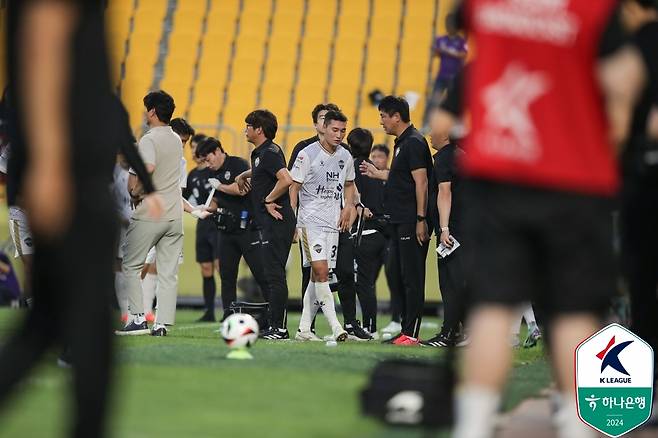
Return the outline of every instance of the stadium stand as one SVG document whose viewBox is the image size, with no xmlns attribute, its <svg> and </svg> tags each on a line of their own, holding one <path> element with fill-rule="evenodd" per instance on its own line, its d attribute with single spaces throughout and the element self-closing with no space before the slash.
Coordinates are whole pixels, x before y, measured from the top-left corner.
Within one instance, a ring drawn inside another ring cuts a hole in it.
<svg viewBox="0 0 658 438">
<path fill-rule="evenodd" d="M 444 32 L 444 17 L 452 7 L 452 1 L 410 0 L 124 0 L 111 2 L 108 10 L 115 77 L 123 99 L 131 114 L 131 124 L 136 133 L 141 132 L 142 114 L 141 99 L 153 82 L 161 42 L 168 38 L 168 50 L 163 65 L 161 87 L 171 93 L 177 101 L 177 114 L 185 117 L 199 130 L 219 136 L 226 148 L 233 153 L 245 156 L 249 149 L 243 138 L 244 116 L 256 107 L 268 108 L 278 116 L 280 127 L 278 142 L 288 149 L 301 139 L 311 135 L 310 111 L 317 102 L 334 101 L 340 105 L 353 123 L 374 130 L 376 143 L 391 141 L 379 128 L 377 109 L 370 104 L 368 95 L 375 89 L 395 94 L 416 93 L 419 99 L 412 111 L 412 120 L 419 124 L 422 118 L 426 96 L 438 68 L 438 60 L 431 60 L 430 49 L 434 36 Z M 175 8 L 171 29 L 162 24 L 168 7 Z"/>
</svg>

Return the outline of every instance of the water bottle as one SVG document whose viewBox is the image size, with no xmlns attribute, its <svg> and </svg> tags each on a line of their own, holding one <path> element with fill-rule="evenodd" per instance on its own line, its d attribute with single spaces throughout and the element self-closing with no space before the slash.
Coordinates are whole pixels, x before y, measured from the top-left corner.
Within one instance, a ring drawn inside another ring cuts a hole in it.
<svg viewBox="0 0 658 438">
<path fill-rule="evenodd" d="M 248 215 L 248 211 L 244 210 L 240 212 L 240 229 L 244 229 L 243 230 L 247 228 Z"/>
</svg>

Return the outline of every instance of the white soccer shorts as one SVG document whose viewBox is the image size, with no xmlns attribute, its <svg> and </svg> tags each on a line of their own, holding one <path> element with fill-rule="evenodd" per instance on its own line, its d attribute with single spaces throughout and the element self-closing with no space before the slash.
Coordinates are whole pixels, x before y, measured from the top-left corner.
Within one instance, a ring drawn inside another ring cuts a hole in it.
<svg viewBox="0 0 658 438">
<path fill-rule="evenodd" d="M 302 227 L 300 230 L 300 235 L 303 251 L 303 266 L 307 267 L 311 266 L 311 262 L 326 260 L 330 269 L 335 269 L 338 250 L 339 235 L 338 231 Z"/>
<path fill-rule="evenodd" d="M 15 257 L 26 255 L 30 255 L 34 253 L 34 245 L 33 238 L 30 231 L 27 218 L 25 212 L 20 207 L 12 206 L 9 209 L 9 228 L 11 237 L 15 247 Z"/>
</svg>

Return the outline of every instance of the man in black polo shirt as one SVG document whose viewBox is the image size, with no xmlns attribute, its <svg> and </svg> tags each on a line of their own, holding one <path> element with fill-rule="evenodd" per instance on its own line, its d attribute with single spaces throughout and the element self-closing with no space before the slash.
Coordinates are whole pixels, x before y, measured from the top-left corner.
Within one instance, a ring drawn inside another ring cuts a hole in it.
<svg viewBox="0 0 658 438">
<path fill-rule="evenodd" d="M 430 191 L 435 198 L 434 202 L 439 211 L 434 210 L 432 219 L 437 237 L 437 248 L 441 243 L 450 248 L 455 244 L 455 240 L 461 244 L 464 238 L 462 221 L 463 211 L 463 203 L 460 177 L 458 173 L 456 161 L 463 152 L 445 133 L 433 130 L 431 134 L 432 147 L 438 152 L 433 156 L 434 162 Z M 465 310 L 464 302 L 466 291 L 465 275 L 463 270 L 462 251 L 457 249 L 445 258 L 437 258 L 441 295 L 444 308 L 444 319 L 441 331 L 434 337 L 421 344 L 434 347 L 447 347 L 457 345 L 460 340 L 460 324 L 464 322 Z"/>
<path fill-rule="evenodd" d="M 273 340 L 290 339 L 287 327 L 287 307 L 288 291 L 285 267 L 294 235 L 296 223 L 295 216 L 290 203 L 288 188 L 293 182 L 286 165 L 284 154 L 280 147 L 273 142 L 278 126 L 276 116 L 267 110 L 255 110 L 247 115 L 245 133 L 247 140 L 255 146 L 251 156 L 251 169 L 244 172 L 235 179 L 242 192 L 251 188 L 254 218 L 261 235 L 261 247 L 263 259 L 263 269 L 269 290 L 263 293 L 269 293 L 270 312 L 271 316 L 270 323 L 271 327 L 259 333 L 261 338 Z"/>
<path fill-rule="evenodd" d="M 354 249 L 357 275 L 356 290 L 361 306 L 363 318 L 363 326 L 369 333 L 374 334 L 377 330 L 376 320 L 377 312 L 377 302 L 375 284 L 381 267 L 384 263 L 387 255 L 387 239 L 385 235 L 386 222 L 384 216 L 384 206 L 383 206 L 385 182 L 377 179 L 371 178 L 358 172 L 355 179 L 355 183 L 360 196 L 360 202 L 371 214 L 364 213 L 362 219 L 364 223 L 361 238 Z M 372 163 L 369 158 L 373 142 L 373 136 L 369 130 L 361 128 L 355 128 L 349 133 L 347 140 L 354 158 L 355 168 L 359 168 L 362 162 Z"/>
<path fill-rule="evenodd" d="M 362 173 L 369 177 L 387 180 L 384 207 L 389 219 L 392 237 L 391 256 L 398 262 L 393 265 L 399 269 L 401 281 L 399 288 L 404 294 L 401 333 L 388 341 L 396 345 L 418 345 L 418 338 L 424 305 L 425 267 L 429 238 L 426 217 L 428 194 L 428 178 L 431 174 L 432 162 L 427 142 L 410 122 L 408 103 L 402 98 L 388 95 L 379 104 L 380 120 L 385 132 L 396 137 L 393 160 L 389 171 L 379 170 L 371 163 L 363 162 L 360 167 Z"/>
<path fill-rule="evenodd" d="M 337 105 L 330 103 L 322 103 L 316 105 L 311 113 L 314 127 L 316 131 L 316 135 L 301 141 L 295 145 L 291 154 L 288 164 L 288 170 L 291 171 L 299 152 L 309 145 L 321 140 L 324 133 L 324 117 L 328 111 L 340 111 Z M 302 269 L 302 282 L 301 286 L 302 298 L 310 280 L 311 268 L 310 267 L 304 267 L 302 262 L 301 271 Z M 302 260 L 301 253 L 302 250 L 300 241 L 300 261 Z"/>
<path fill-rule="evenodd" d="M 220 230 L 221 235 L 218 247 L 219 270 L 221 281 L 221 292 L 224 320 L 228 313 L 228 309 L 231 303 L 237 300 L 236 287 L 240 258 L 244 257 L 257 283 L 265 293 L 267 299 L 267 285 L 264 274 L 260 249 L 260 241 L 258 232 L 252 224 L 252 208 L 249 194 L 241 192 L 235 180 L 238 175 L 249 169 L 249 165 L 247 161 L 241 158 L 228 155 L 224 150 L 220 142 L 216 138 L 209 137 L 200 144 L 197 151 L 197 156 L 205 162 L 212 173 L 208 183 L 216 190 L 211 210 L 217 207 L 217 226 Z M 214 295 L 210 301 L 214 303 Z"/>
</svg>

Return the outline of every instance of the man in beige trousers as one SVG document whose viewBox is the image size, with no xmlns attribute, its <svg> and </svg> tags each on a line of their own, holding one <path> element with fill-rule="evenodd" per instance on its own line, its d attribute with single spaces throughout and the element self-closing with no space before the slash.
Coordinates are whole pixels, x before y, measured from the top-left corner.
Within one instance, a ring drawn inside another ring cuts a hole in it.
<svg viewBox="0 0 658 438">
<path fill-rule="evenodd" d="M 141 335 L 148 334 L 149 330 L 145 317 L 140 274 L 145 262 L 148 251 L 155 245 L 158 256 L 158 306 L 154 325 L 150 333 L 154 336 L 167 336 L 167 326 L 174 324 L 176 308 L 178 261 L 183 245 L 182 207 L 180 184 L 180 165 L 182 157 L 182 145 L 180 137 L 168 126 L 175 107 L 173 98 L 164 91 L 155 91 L 146 95 L 144 102 L 149 130 L 139 141 L 138 149 L 151 175 L 157 194 L 163 199 L 163 215 L 155 221 L 148 216 L 144 205 L 138 204 L 133 213 L 131 222 L 127 231 L 124 250 L 123 269 L 128 297 L 129 321 L 123 329 L 116 331 L 116 335 Z M 139 199 L 139 192 L 131 176 L 129 187 L 133 199 Z"/>
</svg>

